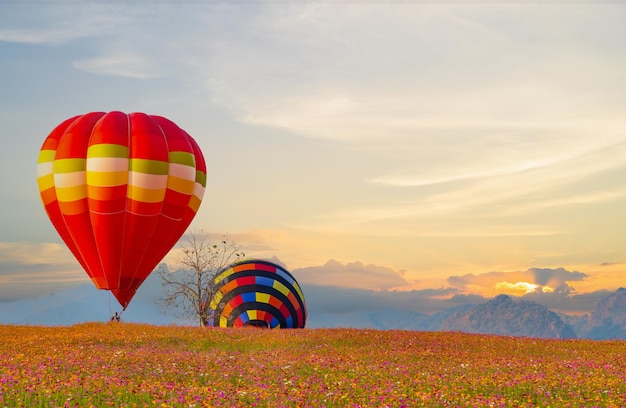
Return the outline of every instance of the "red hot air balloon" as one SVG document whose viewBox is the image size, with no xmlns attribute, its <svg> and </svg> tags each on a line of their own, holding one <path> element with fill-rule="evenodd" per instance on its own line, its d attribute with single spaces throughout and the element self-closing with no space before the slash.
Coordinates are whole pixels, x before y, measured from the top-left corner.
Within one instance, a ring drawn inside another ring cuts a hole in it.
<svg viewBox="0 0 626 408">
<path fill-rule="evenodd" d="M 46 138 L 39 154 L 37 175 L 41 198 L 49 218 L 61 237 L 98 289 L 110 290 L 125 310 L 137 289 L 182 235 L 194 217 L 200 205 L 206 185 L 206 164 L 200 148 L 192 137 L 174 123 L 163 117 L 141 113 L 93 112 L 68 119 L 57 126 Z"/>
</svg>

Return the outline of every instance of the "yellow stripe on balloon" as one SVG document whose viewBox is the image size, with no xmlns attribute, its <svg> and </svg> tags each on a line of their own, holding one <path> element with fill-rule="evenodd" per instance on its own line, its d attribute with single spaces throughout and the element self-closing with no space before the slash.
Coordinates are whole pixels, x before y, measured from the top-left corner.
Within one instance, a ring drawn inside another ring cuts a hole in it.
<svg viewBox="0 0 626 408">
<path fill-rule="evenodd" d="M 174 163 L 183 165 L 191 167 L 195 170 L 196 165 L 195 156 L 189 152 L 173 151 L 168 153 L 168 157 L 170 164 Z"/>
<path fill-rule="evenodd" d="M 37 177 L 38 187 L 40 192 L 44 192 L 44 191 L 54 187 L 54 159 L 56 154 L 56 150 L 41 150 L 38 158 L 37 173 Z"/>
<path fill-rule="evenodd" d="M 89 146 L 87 153 L 87 158 L 95 158 L 99 157 L 104 158 L 129 158 L 129 150 L 127 146 L 115 144 L 100 143 Z"/>
<path fill-rule="evenodd" d="M 257 302 L 269 304 L 270 302 L 270 295 L 266 293 L 258 292 L 256 292 L 256 300 Z"/>
<path fill-rule="evenodd" d="M 80 186 L 68 187 L 64 188 L 56 187 L 56 192 L 57 198 L 59 202 L 70 202 L 79 200 L 83 199 L 87 197 L 87 190 L 85 185 Z"/>
<path fill-rule="evenodd" d="M 39 191 L 42 192 L 50 188 L 54 187 L 54 175 L 51 173 L 40 176 L 37 180 Z"/>
<path fill-rule="evenodd" d="M 304 296 L 297 282 L 294 281 L 292 285 L 298 294 L 300 298 L 300 299 L 304 299 Z"/>
<path fill-rule="evenodd" d="M 217 284 L 227 277 L 231 275 L 235 272 L 234 268 L 229 268 L 229 269 L 225 271 L 218 276 L 214 279 L 214 283 Z"/>
<path fill-rule="evenodd" d="M 210 303 L 210 307 L 212 310 L 216 310 L 217 306 L 221 300 L 223 296 L 224 295 L 220 292 L 217 292 L 213 297 L 213 298 Z"/>
<path fill-rule="evenodd" d="M 38 163 L 41 163 L 50 162 L 54 161 L 56 154 L 56 150 L 41 150 L 38 157 Z"/>
<path fill-rule="evenodd" d="M 85 171 L 86 167 L 86 159 L 82 158 L 72 158 L 68 159 L 59 159 L 54 161 L 54 173 L 70 173 L 74 172 Z"/>
<path fill-rule="evenodd" d="M 199 199 L 195 196 L 191 196 L 189 203 L 189 207 L 194 213 L 198 213 L 197 212 L 201 203 L 201 200 Z"/>
<path fill-rule="evenodd" d="M 168 175 L 168 163 L 166 162 L 156 160 L 140 159 L 134 158 L 130 160 L 130 165 L 129 169 L 134 172 L 150 174 L 159 175 Z"/>
<path fill-rule="evenodd" d="M 195 183 L 193 180 L 184 179 L 177 177 L 171 176 L 168 178 L 167 187 L 168 189 L 184 194 L 188 195 L 192 194 L 194 189 Z"/>
<path fill-rule="evenodd" d="M 166 189 L 158 189 L 144 188 L 129 184 L 127 197 L 135 201 L 147 203 L 157 203 L 163 201 L 165 195 Z"/>
<path fill-rule="evenodd" d="M 207 186 L 206 185 L 206 173 L 203 172 L 199 170 L 197 170 L 196 173 L 196 182 L 200 184 L 203 187 Z"/>
<path fill-rule="evenodd" d="M 289 289 L 279 281 L 275 280 L 273 283 L 273 288 L 274 288 L 286 296 L 290 293 Z"/>
<path fill-rule="evenodd" d="M 86 181 L 88 185 L 98 187 L 110 187 L 123 185 L 127 184 L 128 180 L 128 171 L 108 172 L 92 172 L 88 171 L 86 175 Z"/>
</svg>

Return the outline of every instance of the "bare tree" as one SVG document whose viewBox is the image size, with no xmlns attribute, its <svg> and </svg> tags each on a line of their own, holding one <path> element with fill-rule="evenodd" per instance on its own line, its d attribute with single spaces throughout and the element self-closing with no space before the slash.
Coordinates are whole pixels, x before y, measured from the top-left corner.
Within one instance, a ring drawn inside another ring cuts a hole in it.
<svg viewBox="0 0 626 408">
<path fill-rule="evenodd" d="M 201 326 L 206 326 L 209 316 L 209 303 L 215 293 L 215 277 L 220 270 L 238 259 L 243 259 L 244 255 L 239 246 L 225 236 L 215 243 L 207 234 L 192 232 L 186 235 L 180 246 L 181 250 L 174 260 L 178 268 L 174 271 L 170 271 L 166 265 L 161 265 L 158 270 L 164 289 L 163 295 L 158 301 L 165 310 L 173 308 L 177 310 L 177 315 L 182 318 L 197 319 Z"/>
</svg>

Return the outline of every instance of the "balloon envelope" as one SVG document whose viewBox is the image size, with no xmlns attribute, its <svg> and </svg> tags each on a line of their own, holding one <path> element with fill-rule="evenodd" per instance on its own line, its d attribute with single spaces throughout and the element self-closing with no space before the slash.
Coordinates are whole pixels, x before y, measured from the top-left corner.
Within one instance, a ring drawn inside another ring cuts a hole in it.
<svg viewBox="0 0 626 408">
<path fill-rule="evenodd" d="M 171 121 L 163 117 L 141 113 L 114 112 L 93 112 L 67 119 L 56 127 L 45 140 L 39 154 L 37 175 L 41 198 L 47 214 L 58 233 L 89 276 L 97 288 L 110 290 L 122 306 L 126 307 L 141 284 L 182 235 L 194 217 L 201 203 L 206 183 L 206 165 L 201 150 L 193 138 Z"/>
<path fill-rule="evenodd" d="M 301 288 L 293 276 L 286 270 L 280 266 L 270 262 L 261 260 L 248 260 L 235 263 L 223 269 L 217 273 L 215 279 L 216 287 L 215 294 L 209 304 L 209 326 L 226 327 L 238 327 L 250 325 L 273 328 L 304 328 L 307 316 L 305 301 Z"/>
</svg>

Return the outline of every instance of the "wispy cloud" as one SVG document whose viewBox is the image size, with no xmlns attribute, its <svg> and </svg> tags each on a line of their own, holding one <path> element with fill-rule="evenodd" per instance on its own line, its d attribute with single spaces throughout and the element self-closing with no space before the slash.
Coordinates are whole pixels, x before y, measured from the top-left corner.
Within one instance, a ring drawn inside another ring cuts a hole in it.
<svg viewBox="0 0 626 408">
<path fill-rule="evenodd" d="M 36 244 L 25 242 L 0 242 L 0 259 L 6 263 L 16 263 L 28 265 L 66 265 L 74 259 L 69 251 L 63 244 L 51 243 L 44 243 Z"/>
<path fill-rule="evenodd" d="M 139 54 L 125 54 L 115 53 L 117 54 L 90 59 L 78 60 L 73 63 L 73 66 L 80 70 L 100 75 L 109 75 L 141 79 L 155 78 L 163 75 L 159 67 L 155 66 L 151 60 Z"/>
<path fill-rule="evenodd" d="M 345 264 L 333 260 L 329 260 L 322 266 L 300 268 L 295 270 L 294 273 L 299 281 L 303 283 L 319 285 L 357 288 L 375 290 L 387 290 L 400 287 L 406 287 L 411 284 L 403 277 L 401 273 L 390 268 L 373 265 L 366 265 L 360 262 L 356 262 Z"/>
<path fill-rule="evenodd" d="M 431 313 L 441 311 L 462 304 L 478 303 L 485 300 L 478 296 L 470 297 L 453 297 L 458 292 L 453 288 L 448 288 L 404 291 L 382 290 L 371 290 L 359 288 L 352 288 L 324 285 L 315 285 L 304 283 L 302 287 L 306 300 L 310 319 L 315 320 L 315 315 L 327 313 L 335 315 L 357 312 L 394 309 L 399 310 L 411 310 L 422 313 Z"/>
<path fill-rule="evenodd" d="M 456 216 L 471 213 L 478 218 L 518 217 L 551 209 L 584 204 L 597 204 L 619 200 L 625 198 L 626 190 L 619 180 L 610 181 L 615 177 L 612 173 L 625 167 L 626 142 L 619 140 L 615 142 L 608 137 L 609 141 L 593 140 L 579 145 L 570 151 L 555 153 L 556 157 L 549 158 L 547 154 L 537 161 L 522 162 L 516 166 L 514 162 L 508 167 L 484 167 L 480 170 L 463 171 L 452 162 L 449 169 L 441 169 L 441 176 L 428 177 L 420 175 L 414 177 L 388 176 L 369 179 L 375 186 L 379 184 L 410 188 L 410 192 L 403 194 L 401 200 L 393 200 L 394 194 L 386 189 L 379 193 L 390 197 L 384 204 L 358 204 L 332 214 L 325 214 L 311 223 L 310 228 L 319 229 L 326 225 L 330 228 L 364 225 L 371 223 L 396 220 L 431 221 L 433 216 Z M 558 229 L 547 225 L 539 230 L 535 227 L 528 228 L 528 219 L 516 227 L 510 219 L 498 233 L 527 234 L 534 229 L 538 234 L 557 233 Z M 473 232 L 478 236 L 484 236 L 485 230 Z"/>
<path fill-rule="evenodd" d="M 525 271 L 490 272 L 482 274 L 468 274 L 461 276 L 450 276 L 447 281 L 451 286 L 460 290 L 491 296 L 501 292 L 519 295 L 538 291 L 541 292 L 553 292 L 564 291 L 568 293 L 572 291 L 569 283 L 583 280 L 589 276 L 584 273 L 576 271 L 569 271 L 563 268 L 531 268 Z"/>
<path fill-rule="evenodd" d="M 280 127 L 300 135 L 334 140 L 351 141 L 373 138 L 387 141 L 436 130 L 490 129 L 499 132 L 515 129 L 554 128 L 579 117 L 589 121 L 598 113 L 598 103 L 608 106 L 599 91 L 612 83 L 608 78 L 622 75 L 603 54 L 591 62 L 566 48 L 557 54 L 548 54 L 555 40 L 552 24 L 542 18 L 543 9 L 532 8 L 498 9 L 499 14 L 476 8 L 429 7 L 422 5 L 357 5 L 345 6 L 288 7 L 281 9 L 261 9 L 258 14 L 249 16 L 250 28 L 211 48 L 212 53 L 206 60 L 213 68 L 206 82 L 217 100 L 239 112 L 241 118 L 251 123 Z M 502 26 L 501 17 L 515 25 L 528 19 L 539 22 L 535 30 L 545 30 L 550 37 L 550 47 L 535 43 L 529 44 L 523 29 L 516 31 Z M 248 41 L 251 34 L 273 45 L 261 54 L 256 41 Z M 607 75 L 603 78 L 596 77 L 598 69 Z M 255 64 L 243 64 L 245 60 L 254 60 Z M 385 23 L 384 30 L 375 29 Z M 263 81 L 253 81 L 254 75 Z"/>
<path fill-rule="evenodd" d="M 375 177 L 366 181 L 377 184 L 396 186 L 412 187 L 427 186 L 437 184 L 442 184 L 460 181 L 510 175 L 539 168 L 549 165 L 549 162 L 526 162 L 512 167 L 504 168 L 493 168 L 481 170 L 470 170 L 466 172 L 459 172 L 455 174 L 446 175 L 430 178 L 424 178 L 420 175 L 414 176 L 392 175 Z"/>
<path fill-rule="evenodd" d="M 31 2 L 5 3 L 0 21 L 4 28 L 0 28 L 0 41 L 30 44 L 45 44 L 54 45 L 65 44 L 79 39 L 90 38 L 104 34 L 123 26 L 131 20 L 128 11 L 118 5 L 112 5 L 101 3 L 84 4 L 71 2 L 39 2 Z"/>
<path fill-rule="evenodd" d="M 0 242 L 0 301 L 13 300 L 28 297 L 34 297 L 53 292 L 57 290 L 67 288 L 89 279 L 78 263 L 64 245 L 53 243 L 34 244 L 22 242 Z"/>
<path fill-rule="evenodd" d="M 70 89 L 76 69 L 96 91 L 99 83 L 141 88 L 154 82 L 141 80 L 159 77 L 158 86 L 127 103 L 182 113 L 194 123 L 215 172 L 210 178 L 227 180 L 205 198 L 220 210 L 198 222 L 219 219 L 220 228 L 257 232 L 235 236 L 254 253 L 282 258 L 288 266 L 322 265 L 328 258 L 366 261 L 358 270 L 370 277 L 369 264 L 383 265 L 393 259 L 395 271 L 411 266 L 416 277 L 429 271 L 440 278 L 498 257 L 501 242 L 513 242 L 507 256 L 524 247 L 528 252 L 520 262 L 534 261 L 539 254 L 572 254 L 572 223 L 588 223 L 576 232 L 578 239 L 588 236 L 596 219 L 589 216 L 625 199 L 623 175 L 626 154 L 624 113 L 625 74 L 623 9 L 618 5 L 579 7 L 552 5 L 437 4 L 372 2 L 273 3 L 269 2 L 158 2 L 139 3 L 9 2 L 0 15 L 0 42 L 10 50 L 19 49 L 32 58 L 10 66 L 16 78 L 21 64 L 50 61 L 38 55 L 54 54 L 60 81 L 45 81 L 54 91 L 36 89 L 31 95 L 58 101 L 58 88 Z M 20 265 L 28 261 L 15 247 L 0 253 Z M 593 255 L 601 260 L 621 261 L 617 250 Z M 381 288 L 400 282 L 396 273 L 380 279 Z M 223 160 L 225 143 L 236 145 L 236 155 Z M 98 103 L 111 103 L 104 92 L 94 92 Z M 39 247 L 24 252 L 44 255 L 46 248 Z M 272 197 L 262 201 L 249 199 L 262 194 Z M 115 89 L 115 102 L 127 95 Z M 236 170 L 221 171 L 237 161 Z M 583 207 L 586 214 L 571 211 Z"/>
</svg>

